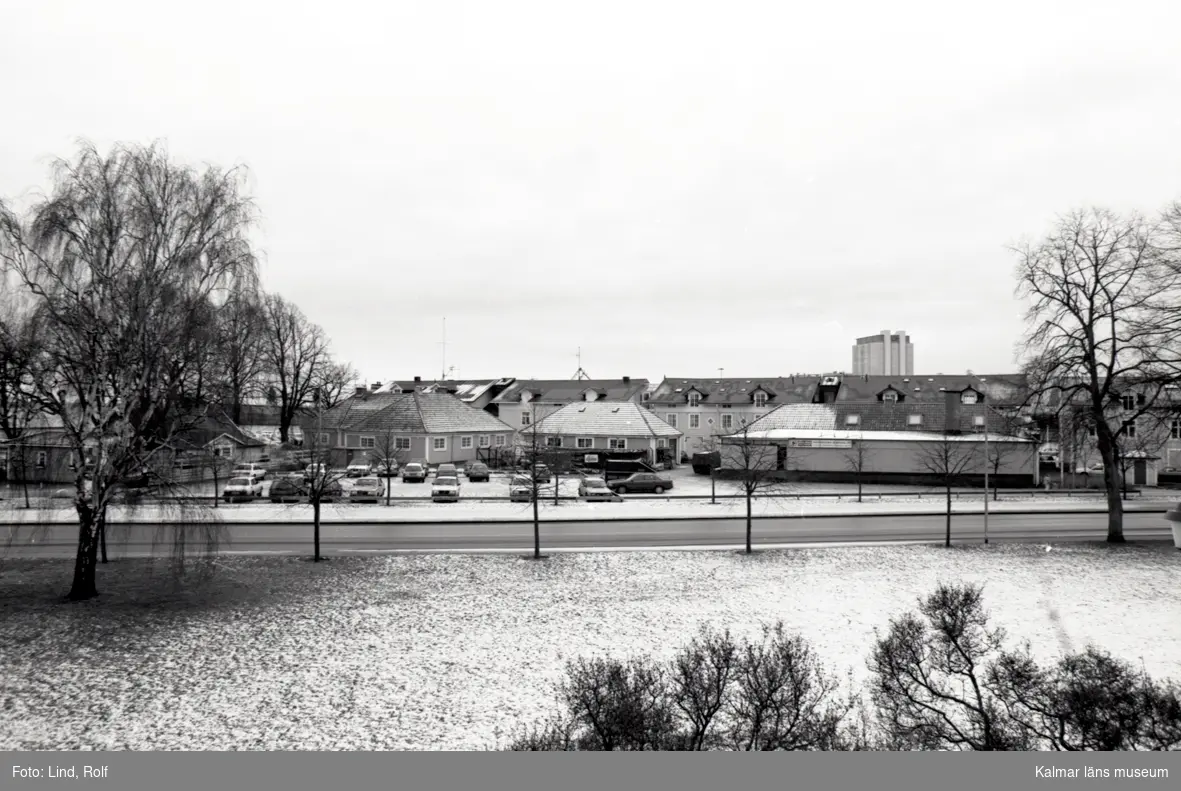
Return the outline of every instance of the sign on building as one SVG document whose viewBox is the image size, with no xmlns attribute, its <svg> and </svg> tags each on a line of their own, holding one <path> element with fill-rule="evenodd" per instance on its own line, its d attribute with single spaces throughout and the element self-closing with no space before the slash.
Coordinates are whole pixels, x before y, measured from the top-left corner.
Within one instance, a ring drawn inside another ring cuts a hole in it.
<svg viewBox="0 0 1181 791">
<path fill-rule="evenodd" d="M 820 439 L 788 439 L 788 447 L 807 448 L 849 449 L 853 447 L 852 440 Z"/>
</svg>

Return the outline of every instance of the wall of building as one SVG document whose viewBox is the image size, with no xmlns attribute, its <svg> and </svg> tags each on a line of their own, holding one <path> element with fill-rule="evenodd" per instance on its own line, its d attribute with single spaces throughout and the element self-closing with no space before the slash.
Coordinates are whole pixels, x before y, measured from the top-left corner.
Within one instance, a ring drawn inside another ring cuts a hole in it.
<svg viewBox="0 0 1181 791">
<path fill-rule="evenodd" d="M 564 405 L 550 404 L 537 404 L 514 402 L 503 402 L 499 404 L 498 419 L 519 432 L 523 427 L 521 415 L 525 413 L 529 413 L 532 421 L 535 422 L 557 411 Z"/>
<path fill-rule="evenodd" d="M 764 407 L 756 408 L 753 404 L 737 404 L 724 409 L 717 405 L 710 405 L 703 401 L 699 406 L 693 407 L 686 403 L 673 405 L 661 404 L 652 404 L 651 409 L 654 414 L 683 433 L 677 444 L 680 451 L 690 455 L 697 452 L 706 452 L 712 448 L 713 436 L 726 430 L 721 427 L 723 415 L 732 415 L 733 427 L 730 431 L 737 429 L 743 419 L 750 423 L 771 411 L 775 406 L 771 403 Z M 691 415 L 698 415 L 698 427 L 691 427 Z M 675 416 L 675 422 L 669 419 L 670 414 Z"/>
</svg>

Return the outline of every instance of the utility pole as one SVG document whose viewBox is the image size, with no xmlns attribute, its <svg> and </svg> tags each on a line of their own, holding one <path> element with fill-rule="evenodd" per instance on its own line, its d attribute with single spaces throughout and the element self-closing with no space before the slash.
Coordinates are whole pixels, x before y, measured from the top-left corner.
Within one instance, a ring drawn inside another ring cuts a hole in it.
<svg viewBox="0 0 1181 791">
<path fill-rule="evenodd" d="M 987 545 L 989 541 L 988 529 L 989 525 L 989 467 L 991 463 L 989 451 L 989 429 L 987 416 L 990 408 L 987 403 L 984 403 L 984 465 L 984 543 Z M 982 384 L 985 380 L 984 377 L 976 377 L 977 381 Z M 980 396 L 984 396 L 982 385 Z"/>
<path fill-rule="evenodd" d="M 446 374 L 446 320 L 444 315 L 442 322 L 442 339 L 441 343 L 442 351 L 442 367 L 440 380 L 446 380 Z"/>
<path fill-rule="evenodd" d="M 578 348 L 576 356 L 578 363 L 578 367 L 572 379 L 573 380 L 589 380 L 590 378 L 588 374 L 584 370 L 581 365 L 581 349 L 579 346 Z"/>
</svg>

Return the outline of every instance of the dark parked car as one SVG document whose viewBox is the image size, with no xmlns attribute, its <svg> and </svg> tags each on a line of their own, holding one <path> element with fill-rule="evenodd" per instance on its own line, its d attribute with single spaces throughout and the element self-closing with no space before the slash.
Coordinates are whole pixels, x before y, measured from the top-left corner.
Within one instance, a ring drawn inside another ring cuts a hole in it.
<svg viewBox="0 0 1181 791">
<path fill-rule="evenodd" d="M 458 470 L 455 464 L 451 463 L 441 463 L 435 471 L 436 477 L 451 477 L 458 478 L 459 474 Z"/>
<path fill-rule="evenodd" d="M 412 462 L 403 466 L 401 470 L 401 476 L 404 482 L 425 482 L 427 475 L 426 468 L 423 464 L 416 462 Z"/>
<path fill-rule="evenodd" d="M 297 477 L 288 475 L 277 479 L 271 484 L 269 494 L 272 503 L 301 502 L 306 496 L 302 474 Z"/>
<path fill-rule="evenodd" d="M 540 483 L 548 483 L 552 482 L 552 474 L 548 466 L 543 463 L 539 463 L 534 466 L 527 462 L 522 465 L 522 472 L 532 477 Z"/>
<path fill-rule="evenodd" d="M 488 482 L 490 478 L 490 471 L 488 466 L 481 462 L 473 462 L 465 465 L 465 473 L 468 480 L 473 482 L 478 481 Z"/>
<path fill-rule="evenodd" d="M 655 473 L 635 473 L 626 478 L 608 483 L 610 489 L 620 494 L 629 493 L 649 492 L 659 494 L 673 487 L 673 482 L 668 478 Z"/>
<path fill-rule="evenodd" d="M 340 482 L 336 480 L 332 480 L 324 484 L 320 490 L 320 502 L 331 502 L 343 499 L 345 496 L 344 488 Z"/>
</svg>

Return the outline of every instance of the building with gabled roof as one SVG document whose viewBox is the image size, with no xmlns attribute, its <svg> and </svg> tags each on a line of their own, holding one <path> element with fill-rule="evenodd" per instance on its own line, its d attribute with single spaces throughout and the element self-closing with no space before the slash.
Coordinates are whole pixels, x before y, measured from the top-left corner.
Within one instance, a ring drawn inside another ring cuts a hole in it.
<svg viewBox="0 0 1181 791">
<path fill-rule="evenodd" d="M 574 448 L 580 450 L 651 450 L 654 459 L 657 448 L 670 448 L 675 457 L 681 432 L 669 425 L 652 412 L 631 401 L 596 401 L 567 404 L 518 434 L 518 440 L 531 442 L 534 434 L 548 447 Z"/>
<path fill-rule="evenodd" d="M 403 461 L 422 460 L 430 464 L 477 460 L 480 450 L 506 449 L 512 446 L 513 428 L 487 412 L 465 403 L 451 393 L 411 392 L 360 393 L 318 416 L 304 417 L 303 433 L 313 435 L 318 446 L 330 449 L 331 464 L 347 465 L 360 458 L 373 458 L 386 437 L 391 438 Z"/>
<path fill-rule="evenodd" d="M 633 402 L 642 403 L 648 391 L 649 382 L 645 379 L 633 379 L 625 376 L 618 380 L 596 379 L 544 380 L 517 379 L 494 398 L 492 404 L 496 406 L 501 420 L 519 430 L 569 404 L 599 401 Z"/>
<path fill-rule="evenodd" d="M 438 380 L 424 380 L 420 377 L 415 377 L 411 380 L 391 380 L 373 383 L 368 389 L 375 393 L 403 393 L 407 392 L 440 393 L 450 393 L 467 405 L 484 410 L 496 415 L 497 409 L 492 400 L 515 381 L 511 376 L 493 379 L 455 380 L 448 379 Z"/>
</svg>

